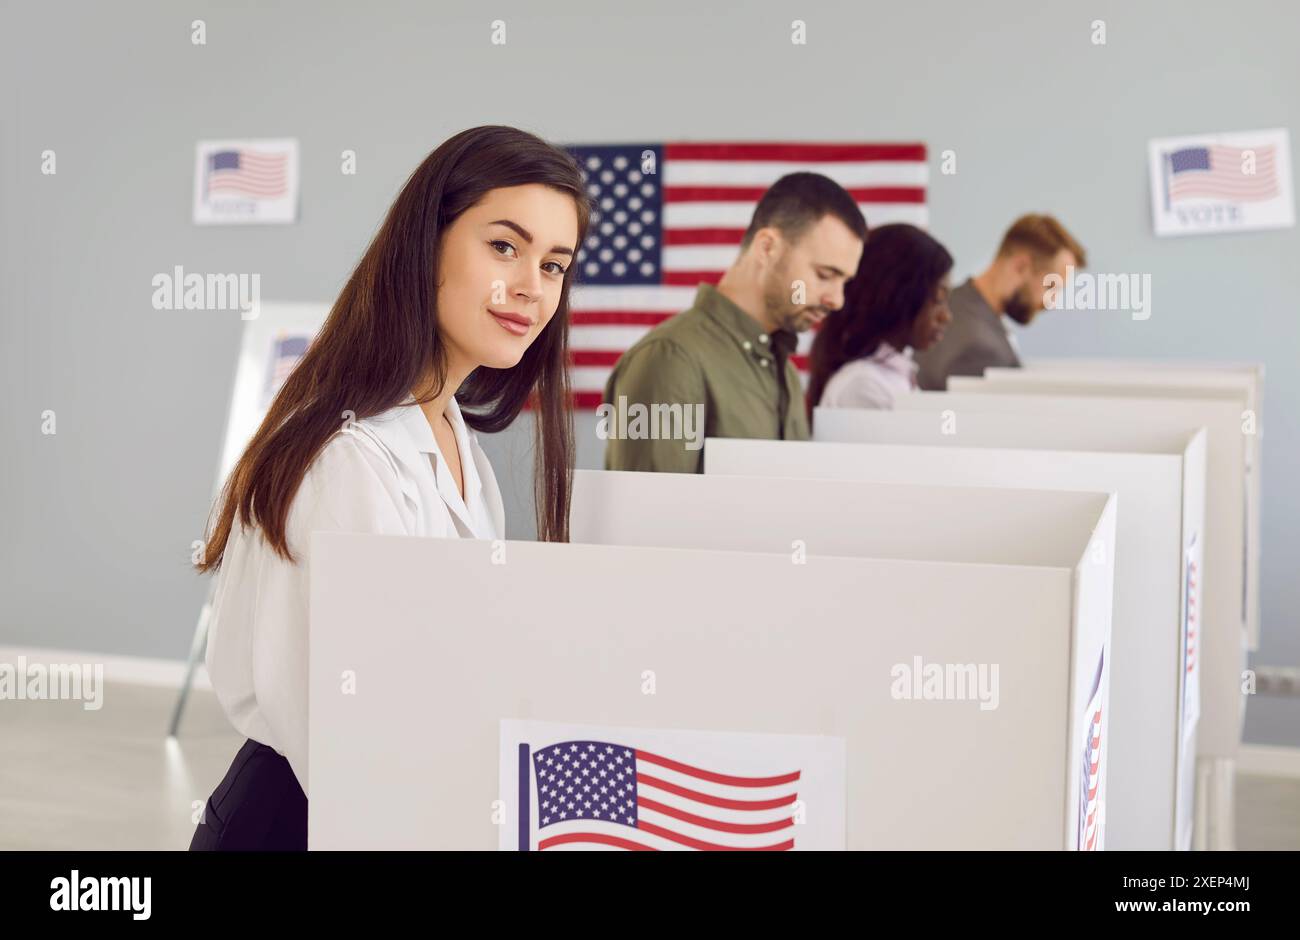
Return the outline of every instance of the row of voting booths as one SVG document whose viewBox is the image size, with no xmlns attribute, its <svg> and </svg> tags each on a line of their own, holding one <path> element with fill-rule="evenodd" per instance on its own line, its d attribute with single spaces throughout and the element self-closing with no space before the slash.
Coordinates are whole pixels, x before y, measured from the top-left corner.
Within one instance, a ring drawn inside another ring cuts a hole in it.
<svg viewBox="0 0 1300 940">
<path fill-rule="evenodd" d="M 1250 366 L 1059 360 L 952 381 L 948 392 L 904 395 L 894 411 L 817 410 L 812 442 L 706 439 L 703 475 L 576 471 L 569 543 L 459 541 L 328 533 L 314 536 L 311 600 L 309 839 L 312 848 L 1147 849 L 1231 848 L 1233 762 L 1242 736 L 1244 656 L 1258 640 L 1259 457 L 1263 370 Z"/>
</svg>

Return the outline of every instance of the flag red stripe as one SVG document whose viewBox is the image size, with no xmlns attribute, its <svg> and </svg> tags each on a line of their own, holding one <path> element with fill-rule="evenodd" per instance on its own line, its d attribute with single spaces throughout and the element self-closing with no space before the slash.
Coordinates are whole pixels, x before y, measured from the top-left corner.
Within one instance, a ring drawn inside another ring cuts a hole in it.
<svg viewBox="0 0 1300 940">
<path fill-rule="evenodd" d="M 575 366 L 614 366 L 622 354 L 622 350 L 572 350 L 569 355 L 570 363 Z"/>
<path fill-rule="evenodd" d="M 226 186 L 213 186 L 209 187 L 209 192 L 213 193 L 222 192 L 241 193 L 253 196 L 266 197 L 283 195 L 285 192 L 284 188 L 276 189 L 261 189 L 236 185 L 228 185 Z"/>
<path fill-rule="evenodd" d="M 662 191 L 664 202 L 757 202 L 769 187 L 729 186 L 664 186 Z M 925 204 L 925 188 L 920 186 L 848 187 L 847 192 L 859 203 Z"/>
<path fill-rule="evenodd" d="M 748 811 L 758 811 L 778 808 L 792 804 L 798 796 L 794 793 L 769 800 L 749 801 L 721 797 L 693 790 L 656 777 L 638 772 L 636 776 L 638 785 L 651 787 L 696 801 L 721 808 Z"/>
<path fill-rule="evenodd" d="M 544 850 L 556 845 L 587 842 L 608 845 L 634 851 L 659 851 L 655 848 L 630 840 L 597 833 L 590 833 L 574 832 L 551 837 L 539 841 L 537 850 Z"/>
<path fill-rule="evenodd" d="M 283 185 L 287 179 L 284 174 L 263 177 L 238 171 L 231 172 L 223 171 L 214 171 L 209 178 L 211 182 L 228 181 L 245 181 L 260 185 Z"/>
<path fill-rule="evenodd" d="M 669 160 L 730 161 L 881 162 L 926 161 L 926 146 L 922 143 L 881 143 L 875 144 L 817 143 L 712 142 L 708 143 L 672 143 L 664 145 L 664 158 Z"/>
<path fill-rule="evenodd" d="M 800 779 L 800 771 L 772 777 L 746 777 L 720 774 L 698 768 L 638 749 L 635 753 L 638 760 L 658 765 L 677 772 L 715 783 L 744 787 L 768 787 L 786 784 Z"/>
<path fill-rule="evenodd" d="M 209 186 L 209 192 L 223 192 L 242 193 L 254 196 L 265 197 L 282 195 L 286 190 L 282 187 L 278 189 L 263 189 L 237 185 L 225 185 L 223 186 Z"/>
<path fill-rule="evenodd" d="M 284 176 L 286 171 L 283 166 L 275 167 L 267 167 L 247 166 L 242 164 L 238 167 L 214 167 L 212 171 L 215 174 L 238 174 L 264 178 L 272 178 Z"/>
<path fill-rule="evenodd" d="M 1263 180 L 1238 180 L 1234 178 L 1220 177 L 1176 178 L 1171 186 L 1172 190 L 1203 187 L 1221 189 L 1227 191 L 1270 191 L 1276 188 L 1276 181 L 1271 178 Z"/>
<path fill-rule="evenodd" d="M 577 410 L 595 410 L 603 403 L 604 395 L 603 391 L 576 391 L 572 393 L 573 408 Z M 532 406 L 526 406 L 530 411 Z"/>
<path fill-rule="evenodd" d="M 225 186 L 239 186 L 260 189 L 284 188 L 285 184 L 283 180 L 271 182 L 261 182 L 232 177 L 223 177 L 219 178 L 212 178 L 209 182 L 209 187 L 214 188 Z"/>
<path fill-rule="evenodd" d="M 570 351 L 569 358 L 571 365 L 581 367 L 613 367 L 623 354 L 623 350 L 597 350 L 575 349 Z M 809 355 L 803 354 L 790 355 L 790 360 L 798 370 L 805 371 L 809 368 L 810 360 Z"/>
<path fill-rule="evenodd" d="M 723 271 L 697 271 L 665 270 L 662 275 L 662 284 L 669 286 L 696 286 L 702 283 L 716 285 L 722 277 Z"/>
<path fill-rule="evenodd" d="M 583 310 L 570 312 L 571 325 L 619 325 L 654 326 L 676 314 L 671 312 L 606 310 L 602 311 Z"/>
<path fill-rule="evenodd" d="M 790 839 L 784 842 L 766 846 L 757 846 L 751 847 L 716 844 L 686 836 L 648 822 L 638 818 L 637 829 L 699 850 L 748 851 L 784 851 L 793 848 L 794 840 Z"/>
<path fill-rule="evenodd" d="M 733 245 L 738 246 L 745 232 L 744 228 L 700 228 L 696 229 L 666 229 L 663 233 L 663 244 L 667 246 L 715 245 Z"/>
<path fill-rule="evenodd" d="M 1170 190 L 1173 197 L 1186 197 L 1201 196 L 1226 199 L 1251 200 L 1259 200 L 1276 197 L 1278 190 L 1274 188 L 1242 190 L 1211 186 L 1182 187 Z"/>
<path fill-rule="evenodd" d="M 282 177 L 264 180 L 246 176 L 242 175 L 214 175 L 209 178 L 209 186 L 215 186 L 225 184 L 244 185 L 262 188 L 284 187 L 287 181 Z"/>
<path fill-rule="evenodd" d="M 773 832 L 794 826 L 793 817 L 766 823 L 730 823 L 699 816 L 639 795 L 638 800 L 639 807 L 657 812 L 703 828 L 736 834 L 751 834 Z"/>
</svg>

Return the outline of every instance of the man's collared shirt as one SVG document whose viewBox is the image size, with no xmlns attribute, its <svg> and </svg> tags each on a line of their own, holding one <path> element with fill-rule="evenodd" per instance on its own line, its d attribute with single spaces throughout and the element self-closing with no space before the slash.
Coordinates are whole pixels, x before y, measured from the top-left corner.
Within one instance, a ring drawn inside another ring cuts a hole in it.
<svg viewBox="0 0 1300 940">
<path fill-rule="evenodd" d="M 807 440 L 810 436 L 802 385 L 790 357 L 798 340 L 790 331 L 765 332 L 758 322 L 714 287 L 700 284 L 692 307 L 657 326 L 628 349 L 616 365 L 606 385 L 603 398 L 614 415 L 627 414 L 626 409 L 640 403 L 648 414 L 669 413 L 669 406 L 680 405 L 682 409 L 703 406 L 703 428 L 696 427 L 700 444 L 707 437 Z M 637 428 L 616 421 L 606 445 L 606 469 L 683 472 L 701 472 L 704 450 L 689 448 L 682 435 L 672 436 L 626 433 Z"/>
</svg>

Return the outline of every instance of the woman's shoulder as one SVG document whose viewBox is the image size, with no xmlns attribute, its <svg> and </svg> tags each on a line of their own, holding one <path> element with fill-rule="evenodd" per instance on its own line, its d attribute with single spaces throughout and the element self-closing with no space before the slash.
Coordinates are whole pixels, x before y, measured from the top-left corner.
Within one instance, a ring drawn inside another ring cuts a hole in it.
<svg viewBox="0 0 1300 940">
<path fill-rule="evenodd" d="M 309 466 L 307 473 L 316 486 L 329 486 L 348 481 L 361 481 L 378 482 L 400 492 L 402 475 L 395 456 L 379 434 L 364 420 L 348 421 L 329 437 Z"/>
<path fill-rule="evenodd" d="M 828 381 L 827 389 L 836 388 L 850 388 L 857 385 L 866 384 L 872 385 L 879 384 L 883 369 L 880 361 L 873 355 L 852 360 L 846 363 L 837 370 Z"/>
<path fill-rule="evenodd" d="M 873 355 L 849 361 L 839 368 L 827 382 L 820 405 L 824 407 L 852 407 L 857 406 L 880 407 L 892 400 L 882 365 Z"/>
</svg>

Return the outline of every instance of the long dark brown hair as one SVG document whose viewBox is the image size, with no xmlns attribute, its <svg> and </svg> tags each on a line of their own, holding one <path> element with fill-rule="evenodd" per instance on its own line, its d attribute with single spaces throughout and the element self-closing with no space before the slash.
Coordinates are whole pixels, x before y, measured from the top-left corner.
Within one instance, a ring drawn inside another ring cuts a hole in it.
<svg viewBox="0 0 1300 940">
<path fill-rule="evenodd" d="M 527 132 L 507 126 L 479 126 L 453 136 L 427 156 L 409 177 L 300 363 L 285 382 L 231 474 L 215 507 L 200 573 L 219 569 L 236 516 L 244 526 L 258 525 L 277 555 L 294 562 L 285 535 L 290 505 L 312 461 L 341 425 L 347 411 L 358 421 L 398 406 L 432 374 L 432 391 L 420 403 L 436 398 L 447 377 L 446 349 L 438 331 L 436 305 L 441 235 L 454 220 L 493 189 L 539 183 L 573 196 L 578 212 L 578 245 L 584 240 L 591 211 L 580 171 L 568 153 Z M 539 540 L 567 542 L 574 450 L 567 346 L 569 293 L 577 265 L 568 266 L 556 312 L 513 369 L 476 368 L 454 394 L 469 428 L 491 434 L 509 426 L 527 402 L 535 409 L 534 485 Z"/>
<path fill-rule="evenodd" d="M 873 354 L 882 342 L 913 321 L 923 310 L 953 265 L 953 258 L 940 242 L 913 225 L 895 223 L 872 229 L 867 237 L 856 274 L 847 284 L 843 309 L 829 316 L 816 337 L 810 353 L 810 374 L 807 403 L 810 418 L 832 376 L 848 362 Z"/>
</svg>

